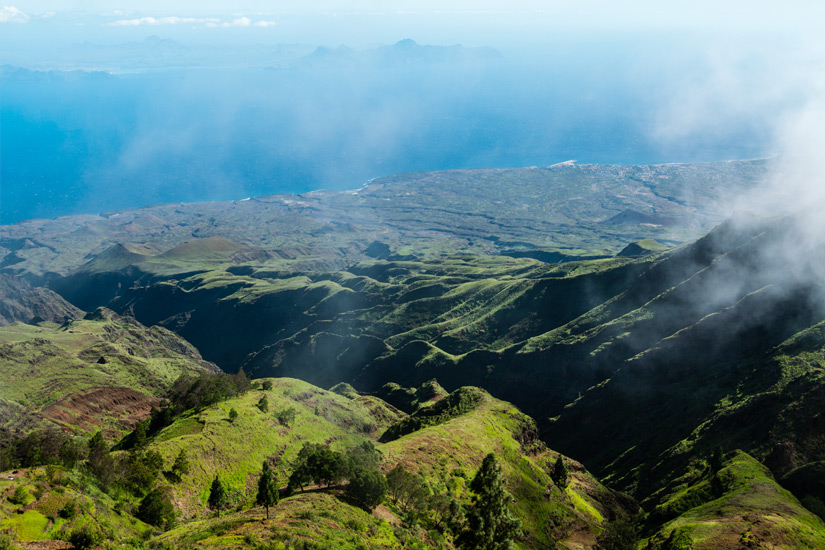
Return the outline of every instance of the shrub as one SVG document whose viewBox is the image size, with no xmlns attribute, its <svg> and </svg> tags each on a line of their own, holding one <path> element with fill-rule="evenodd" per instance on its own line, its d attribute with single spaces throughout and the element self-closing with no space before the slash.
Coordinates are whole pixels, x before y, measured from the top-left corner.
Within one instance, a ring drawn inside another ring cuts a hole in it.
<svg viewBox="0 0 825 550">
<path fill-rule="evenodd" d="M 296 408 L 290 407 L 276 413 L 276 417 L 281 425 L 285 426 L 289 426 L 294 420 L 297 414 Z"/>
<path fill-rule="evenodd" d="M 378 470 L 370 470 L 359 468 L 352 473 L 344 491 L 346 496 L 352 500 L 358 505 L 369 511 L 373 509 L 382 502 L 387 491 L 387 481 L 384 475 Z"/>
<path fill-rule="evenodd" d="M 261 387 L 264 391 L 268 391 L 273 388 L 273 384 L 271 380 L 264 380 Z"/>
<path fill-rule="evenodd" d="M 76 550 L 86 550 L 98 545 L 103 540 L 99 532 L 88 525 L 84 525 L 73 530 L 68 538 L 68 542 L 72 544 Z"/>
<path fill-rule="evenodd" d="M 20 505 L 24 505 L 28 499 L 29 493 L 23 485 L 18 485 L 15 490 L 12 496 L 8 498 L 10 503 Z"/>
<path fill-rule="evenodd" d="M 145 522 L 155 526 L 168 529 L 174 524 L 175 516 L 175 510 L 168 492 L 161 488 L 156 488 L 148 493 L 141 501 L 136 515 L 140 519 Z"/>
<path fill-rule="evenodd" d="M 77 515 L 78 511 L 77 505 L 73 502 L 67 502 L 64 506 L 58 509 L 58 516 L 63 519 L 70 520 L 74 519 Z"/>
</svg>

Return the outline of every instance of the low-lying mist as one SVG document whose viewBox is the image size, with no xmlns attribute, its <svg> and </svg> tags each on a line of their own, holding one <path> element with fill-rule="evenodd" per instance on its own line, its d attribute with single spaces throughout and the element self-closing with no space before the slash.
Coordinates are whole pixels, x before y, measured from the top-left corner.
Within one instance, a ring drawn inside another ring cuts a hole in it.
<svg viewBox="0 0 825 550">
<path fill-rule="evenodd" d="M 622 164 L 703 161 L 758 157 L 772 152 L 764 123 L 750 120 L 727 126 L 722 132 L 667 136 L 658 131 L 663 107 L 690 74 L 677 71 L 672 62 L 688 63 L 695 55 L 684 51 L 661 53 L 653 40 L 592 45 L 560 42 L 550 49 L 502 53 L 487 49 L 429 48 L 407 41 L 369 51 L 325 48 L 280 68 L 168 68 L 130 73 L 82 72 L 40 72 L 8 67 L 2 71 L 2 178 L 0 222 L 131 207 L 161 202 L 239 199 L 266 194 L 357 188 L 371 178 L 404 171 L 543 165 L 574 159 L 580 162 Z M 153 38 L 147 47 L 161 43 Z"/>
</svg>

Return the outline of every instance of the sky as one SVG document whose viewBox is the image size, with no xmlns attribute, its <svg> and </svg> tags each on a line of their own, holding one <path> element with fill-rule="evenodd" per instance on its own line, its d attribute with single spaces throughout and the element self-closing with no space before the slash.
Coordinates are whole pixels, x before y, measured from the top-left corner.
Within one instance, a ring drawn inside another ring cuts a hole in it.
<svg viewBox="0 0 825 550">
<path fill-rule="evenodd" d="M 460 41 L 466 45 L 490 45 L 498 48 L 514 42 L 538 42 L 552 34 L 576 32 L 654 32 L 761 33 L 816 36 L 818 23 L 825 19 L 825 5 L 810 1 L 742 1 L 676 0 L 665 2 L 650 0 L 619 2 L 608 0 L 434 1 L 363 0 L 357 1 L 308 0 L 281 2 L 242 0 L 234 2 L 216 1 L 107 0 L 103 1 L 12 0 L 0 8 L 3 42 L 94 40 L 103 42 L 133 37 L 148 28 L 182 36 L 194 36 L 202 40 L 234 40 L 328 42 L 345 42 L 354 46 L 365 46 L 372 42 L 394 42 L 408 35 L 420 40 L 440 43 Z"/>
</svg>

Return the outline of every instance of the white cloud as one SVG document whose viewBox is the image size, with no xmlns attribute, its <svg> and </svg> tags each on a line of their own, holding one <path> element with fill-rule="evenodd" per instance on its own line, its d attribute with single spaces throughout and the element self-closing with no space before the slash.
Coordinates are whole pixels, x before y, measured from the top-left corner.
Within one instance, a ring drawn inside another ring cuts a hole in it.
<svg viewBox="0 0 825 550">
<path fill-rule="evenodd" d="M 251 20 L 246 17 L 240 17 L 230 22 L 225 22 L 221 25 L 224 27 L 247 27 L 251 25 Z"/>
<path fill-rule="evenodd" d="M 3 6 L 0 10 L 0 23 L 24 23 L 29 20 L 30 16 L 14 6 Z"/>
<path fill-rule="evenodd" d="M 109 24 L 112 26 L 137 26 L 146 25 L 150 26 L 165 25 L 190 24 L 205 24 L 216 23 L 220 21 L 219 19 L 209 18 L 199 18 L 185 17 L 170 16 L 161 18 L 149 17 L 143 17 L 132 19 L 119 20 Z"/>
<path fill-rule="evenodd" d="M 224 21 L 218 18 L 202 18 L 171 16 L 161 17 L 156 17 L 146 16 L 142 17 L 129 19 L 121 19 L 108 24 L 110 26 L 127 27 L 169 25 L 187 24 L 202 25 L 208 28 L 214 28 L 221 27 L 225 28 L 234 27 L 269 27 L 278 24 L 274 21 L 261 20 L 254 23 L 249 17 L 244 16 L 238 17 L 230 21 Z"/>
</svg>

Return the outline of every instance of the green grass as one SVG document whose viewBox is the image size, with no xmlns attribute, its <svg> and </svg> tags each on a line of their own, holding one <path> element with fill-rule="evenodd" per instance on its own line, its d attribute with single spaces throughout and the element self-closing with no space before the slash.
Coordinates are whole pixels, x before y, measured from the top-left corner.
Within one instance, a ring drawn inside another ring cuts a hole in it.
<svg viewBox="0 0 825 550">
<path fill-rule="evenodd" d="M 680 515 L 666 523 L 653 539 L 654 549 L 677 528 L 691 539 L 693 549 L 711 549 L 738 548 L 740 544 L 769 545 L 773 548 L 825 548 L 825 526 L 819 518 L 801 506 L 795 497 L 778 485 L 766 468 L 744 452 L 736 451 L 724 464 L 718 475 L 724 489 L 722 495 L 712 488 L 711 476 L 696 473 L 680 488 L 663 500 L 657 511 L 666 514 L 666 508 Z"/>
<path fill-rule="evenodd" d="M 161 453 L 170 465 L 181 449 L 185 449 L 193 465 L 192 472 L 174 487 L 186 518 L 197 518 L 206 513 L 205 505 L 210 484 L 216 473 L 234 496 L 236 503 L 245 502 L 254 494 L 256 477 L 264 460 L 270 458 L 274 461 L 274 470 L 280 484 L 285 485 L 295 458 L 303 443 L 326 443 L 336 450 L 345 450 L 370 439 L 375 440 L 398 416 L 372 398 L 351 399 L 295 379 L 274 379 L 271 391 L 255 390 L 180 419 L 159 433 L 150 446 Z M 288 426 L 281 426 L 276 417 L 278 412 L 288 408 L 296 409 L 295 421 Z M 263 394 L 268 396 L 269 411 L 264 413 L 256 405 Z M 239 414 L 234 423 L 229 423 L 229 411 L 234 408 Z"/>
<path fill-rule="evenodd" d="M 86 524 L 113 541 L 149 536 L 152 528 L 128 514 L 116 511 L 117 503 L 113 497 L 102 492 L 78 471 L 68 472 L 65 485 L 50 484 L 43 468 L 34 468 L 20 471 L 14 480 L 7 480 L 5 473 L 0 481 L 0 530 L 10 529 L 15 537 L 22 541 L 65 539 L 72 530 Z M 40 497 L 29 501 L 27 507 L 9 502 L 7 498 L 20 485 L 33 494 L 40 492 Z M 78 515 L 70 520 L 59 518 L 58 511 L 69 502 L 77 505 Z M 119 493 L 118 499 L 136 506 L 138 499 Z"/>
<path fill-rule="evenodd" d="M 584 529 L 593 539 L 607 511 L 603 504 L 609 491 L 603 487 L 579 465 L 572 467 L 572 483 L 564 493 L 556 487 L 550 478 L 549 472 L 558 455 L 550 451 L 527 452 L 517 438 L 530 426 L 531 421 L 510 404 L 496 400 L 482 391 L 481 401 L 473 410 L 439 424 L 426 427 L 380 446 L 390 464 L 402 464 L 410 471 L 423 473 L 434 490 L 449 490 L 466 502 L 469 498 L 464 478 L 471 479 L 487 453 L 494 452 L 501 462 L 508 488 L 515 498 L 515 510 L 523 522 L 526 536 L 523 546 L 533 548 L 544 548 L 556 541 L 563 543 L 573 531 Z"/>
</svg>

